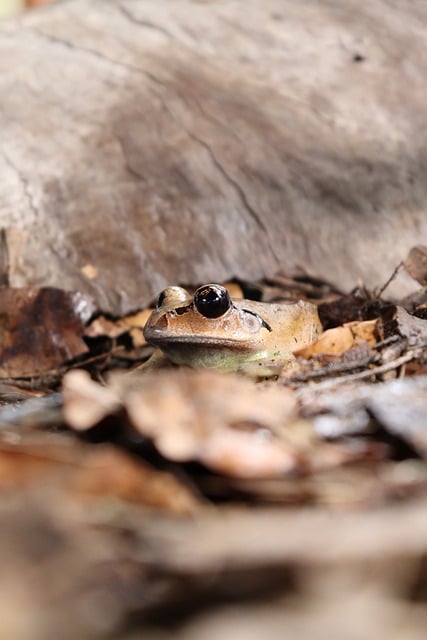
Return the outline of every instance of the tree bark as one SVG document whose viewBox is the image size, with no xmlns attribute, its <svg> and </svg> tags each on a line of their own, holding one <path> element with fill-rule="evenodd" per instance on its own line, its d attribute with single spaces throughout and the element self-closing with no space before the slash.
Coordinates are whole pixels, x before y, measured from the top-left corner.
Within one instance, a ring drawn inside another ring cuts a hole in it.
<svg viewBox="0 0 427 640">
<path fill-rule="evenodd" d="M 427 37 L 427 6 L 424 2 L 312 0 L 231 0 L 223 2 L 188 0 L 67 0 L 0 24 L 0 224 L 7 242 L 9 282 L 13 285 L 51 285 L 90 292 L 102 308 L 117 314 L 142 306 L 167 284 L 225 280 L 234 275 L 246 279 L 299 269 L 351 288 L 361 276 L 368 286 L 382 285 L 412 245 L 427 237 L 427 139 L 426 135 L 427 71 L 424 54 Z"/>
</svg>

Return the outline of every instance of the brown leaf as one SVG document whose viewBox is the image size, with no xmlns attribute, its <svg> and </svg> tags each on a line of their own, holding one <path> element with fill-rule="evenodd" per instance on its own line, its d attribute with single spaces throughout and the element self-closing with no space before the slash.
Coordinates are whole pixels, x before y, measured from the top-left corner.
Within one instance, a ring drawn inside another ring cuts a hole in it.
<svg viewBox="0 0 427 640">
<path fill-rule="evenodd" d="M 70 371 L 64 378 L 64 415 L 67 423 L 74 429 L 83 430 L 96 426 L 115 412 L 118 425 L 122 419 L 124 429 L 129 428 L 128 421 L 144 438 L 150 438 L 163 457 L 174 462 L 198 461 L 210 470 L 230 477 L 248 479 L 280 477 L 290 472 L 304 473 L 333 468 L 355 461 L 363 461 L 384 458 L 384 449 L 373 445 L 323 442 L 314 432 L 311 423 L 298 417 L 296 413 L 296 401 L 292 392 L 277 385 L 260 385 L 236 375 L 227 375 L 212 371 L 168 370 L 143 375 L 116 374 L 112 376 L 108 388 L 103 388 L 82 371 Z"/>
<path fill-rule="evenodd" d="M 406 270 L 409 274 L 423 286 L 427 286 L 427 246 L 421 245 L 417 245 L 411 249 L 403 263 Z"/>
<path fill-rule="evenodd" d="M 122 319 L 116 320 L 112 320 L 101 315 L 96 317 L 85 329 L 85 336 L 92 338 L 103 337 L 115 338 L 129 331 L 129 326 Z"/>
<path fill-rule="evenodd" d="M 395 307 L 391 307 L 381 320 L 381 325 L 380 329 L 383 336 L 386 337 L 397 334 L 407 339 L 410 346 L 415 346 L 419 345 L 424 347 L 427 342 L 427 320 L 410 314 L 400 305 Z"/>
<path fill-rule="evenodd" d="M 363 288 L 358 287 L 355 291 L 347 295 L 337 296 L 332 301 L 322 302 L 318 305 L 319 316 L 324 329 L 328 329 L 343 325 L 351 322 L 371 320 L 377 318 L 381 313 L 382 308 L 386 303 L 371 294 Z"/>
<path fill-rule="evenodd" d="M 13 289 L 8 288 L 0 290 L 0 376 L 15 378 L 42 374 L 54 371 L 65 362 L 85 353 L 87 349 L 83 336 L 84 324 L 94 312 L 94 307 L 91 299 L 79 293 L 67 292 L 52 288 L 31 288 Z"/>
<path fill-rule="evenodd" d="M 82 370 L 71 370 L 64 376 L 63 385 L 63 397 L 64 401 L 63 410 L 64 419 L 75 431 L 85 431 L 98 424 L 105 417 L 114 413 L 121 408 L 120 398 L 110 389 L 102 386 L 92 381 L 88 373 Z"/>
<path fill-rule="evenodd" d="M 289 390 L 276 387 L 264 387 L 239 377 L 208 371 L 171 370 L 164 373 L 137 375 L 114 375 L 108 389 L 102 389 L 83 372 L 69 372 L 64 378 L 65 417 L 68 424 L 76 429 L 89 428 L 108 414 L 108 404 L 115 408 L 119 400 L 125 408 L 133 427 L 145 437 L 149 437 L 163 456 L 174 461 L 186 461 L 197 460 L 214 471 L 237 477 L 268 477 L 292 471 L 299 467 L 298 449 L 276 435 L 294 423 L 296 403 Z M 87 402 L 90 397 L 96 405 L 98 395 L 100 400 L 98 406 L 87 411 Z M 83 398 L 79 398 L 77 387 L 81 389 Z M 93 415 L 92 421 L 84 416 Z"/>
<path fill-rule="evenodd" d="M 114 498 L 154 508 L 165 509 L 176 514 L 188 514 L 194 512 L 200 503 L 194 494 L 171 474 L 151 468 L 147 464 L 111 447 L 104 446 L 88 454 L 79 468 L 72 476 L 69 487 L 75 495 L 92 499 L 103 497 Z"/>
<path fill-rule="evenodd" d="M 419 315 L 419 317 L 423 317 L 422 313 L 427 304 L 427 288 L 423 288 L 407 296 L 402 300 L 400 301 L 400 305 L 404 307 L 407 311 L 415 315 Z M 421 312 L 421 316 L 418 312 L 419 309 Z"/>
<path fill-rule="evenodd" d="M 333 328 L 322 333 L 316 341 L 304 348 L 294 352 L 295 354 L 309 359 L 315 355 L 340 355 L 364 341 L 369 345 L 373 345 L 377 342 L 375 332 L 377 320 L 369 320 L 361 322 L 351 322 L 339 327 Z"/>
<path fill-rule="evenodd" d="M 122 318 L 113 320 L 102 315 L 95 318 L 88 326 L 85 330 L 85 335 L 89 337 L 95 337 L 104 336 L 114 338 L 140 328 L 140 336 L 137 347 L 147 343 L 142 335 L 142 330 L 148 318 L 152 312 L 152 307 L 134 314 L 128 315 Z"/>
<path fill-rule="evenodd" d="M 193 512 L 199 503 L 195 495 L 170 473 L 158 471 L 109 445 L 98 446 L 94 451 L 88 446 L 59 437 L 52 438 L 44 437 L 32 442 L 13 444 L 0 442 L 0 491 L 15 489 L 33 489 L 43 486 L 52 486 L 79 501 L 83 499 L 95 501 L 100 498 L 116 499 L 154 508 L 165 509 L 174 513 L 184 514 Z"/>
<path fill-rule="evenodd" d="M 52 473 L 68 470 L 73 463 L 74 454 L 70 450 L 71 444 L 66 442 L 63 447 L 59 447 L 56 441 L 52 444 L 51 440 L 47 438 L 43 441 L 13 444 L 1 441 L 0 448 L 0 491 L 21 488 L 30 487 L 39 482 L 42 478 L 51 477 Z"/>
</svg>

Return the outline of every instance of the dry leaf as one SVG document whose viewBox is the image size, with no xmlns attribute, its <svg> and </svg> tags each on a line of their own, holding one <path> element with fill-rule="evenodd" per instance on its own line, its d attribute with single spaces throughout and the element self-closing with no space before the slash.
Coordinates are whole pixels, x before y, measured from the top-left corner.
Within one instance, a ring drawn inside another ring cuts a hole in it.
<svg viewBox="0 0 427 640">
<path fill-rule="evenodd" d="M 383 308 L 388 305 L 386 302 L 373 295 L 362 287 L 357 287 L 354 291 L 346 295 L 335 296 L 335 298 L 329 301 L 321 302 L 318 307 L 319 315 L 321 321 L 324 329 L 328 329 L 344 325 L 351 322 L 360 322 L 373 319 L 380 316 Z"/>
<path fill-rule="evenodd" d="M 394 380 L 377 386 L 366 393 L 365 405 L 385 430 L 404 441 L 422 457 L 427 458 L 427 376 L 418 376 L 401 380 Z"/>
<path fill-rule="evenodd" d="M 68 470 L 73 463 L 74 456 L 70 449 L 70 443 L 65 441 L 62 447 L 51 443 L 47 437 L 44 441 L 12 444 L 5 442 L 0 442 L 0 490 L 28 487 L 34 486 L 43 479 L 61 471 Z"/>
<path fill-rule="evenodd" d="M 105 417 L 118 411 L 121 405 L 120 400 L 112 390 L 94 382 L 86 371 L 80 370 L 72 370 L 65 375 L 63 383 L 63 413 L 65 421 L 77 431 L 85 431 L 97 424 Z"/>
<path fill-rule="evenodd" d="M 142 330 L 145 324 L 153 309 L 149 308 L 134 314 L 129 315 L 119 319 L 111 319 L 101 315 L 95 318 L 85 330 L 85 336 L 94 338 L 105 336 L 113 339 L 126 333 L 130 334 L 133 344 L 135 348 L 141 347 L 147 344 L 143 335 Z"/>
<path fill-rule="evenodd" d="M 402 457 L 416 457 L 408 452 L 408 447 L 427 459 L 427 375 L 420 375 L 371 385 L 359 382 L 352 382 L 328 391 L 321 391 L 315 386 L 304 388 L 297 394 L 304 414 L 312 416 L 316 432 L 328 439 L 345 438 L 359 434 L 369 435 L 374 438 L 384 439 L 384 431 L 392 435 L 392 443 L 387 437 L 386 442 Z M 358 446 L 363 441 L 352 439 Z M 406 444 L 402 452 L 402 442 Z"/>
<path fill-rule="evenodd" d="M 120 400 L 132 425 L 141 434 L 152 439 L 156 447 L 163 456 L 174 461 L 186 461 L 197 460 L 212 470 L 237 477 L 268 477 L 296 470 L 300 465 L 298 450 L 281 439 L 276 434 L 292 426 L 295 417 L 296 403 L 291 393 L 284 388 L 259 386 L 240 377 L 210 371 L 170 370 L 167 374 L 113 375 L 108 389 L 102 389 L 83 372 L 71 372 L 64 377 L 64 414 L 68 424 L 75 429 L 89 428 L 108 415 L 108 404 L 115 410 Z M 92 401 L 97 407 L 88 408 L 87 403 Z M 81 388 L 81 399 L 77 388 Z"/>
<path fill-rule="evenodd" d="M 70 479 L 69 487 L 73 494 L 93 499 L 101 497 L 114 498 L 154 508 L 165 509 L 176 514 L 188 514 L 194 512 L 199 505 L 199 501 L 191 491 L 171 474 L 151 468 L 147 464 L 111 447 L 103 446 L 88 454 Z"/>
<path fill-rule="evenodd" d="M 279 386 L 259 385 L 238 376 L 209 371 L 170 370 L 161 372 L 139 375 L 119 374 L 112 375 L 108 388 L 103 388 L 84 372 L 73 371 L 64 376 L 64 414 L 67 422 L 74 430 L 91 429 L 115 412 L 117 424 L 128 430 L 130 424 L 140 435 L 151 440 L 164 458 L 174 462 L 198 461 L 214 472 L 237 478 L 268 478 L 279 477 L 291 472 L 305 472 L 336 467 L 355 461 L 384 458 L 384 449 L 371 443 L 359 444 L 322 442 L 314 432 L 311 423 L 297 418 L 293 392 Z"/>
<path fill-rule="evenodd" d="M 409 274 L 423 286 L 427 286 L 427 246 L 419 245 L 411 249 L 403 263 L 406 270 Z"/>
<path fill-rule="evenodd" d="M 121 451 L 109 445 L 97 446 L 94 450 L 88 445 L 58 437 L 50 438 L 44 437 L 35 442 L 0 443 L 0 491 L 15 489 L 35 489 L 42 486 L 50 486 L 57 490 L 65 492 L 71 497 L 80 501 L 82 498 L 94 500 L 102 498 L 117 499 L 153 508 L 165 509 L 173 513 L 185 514 L 194 512 L 200 502 L 190 490 L 170 473 L 159 471 Z"/>
<path fill-rule="evenodd" d="M 397 306 L 394 318 L 396 323 L 398 332 L 404 337 L 407 338 L 410 345 L 414 346 L 418 344 L 425 346 L 427 342 L 427 323 L 426 319 L 416 317 L 410 314 L 402 307 Z"/>
<path fill-rule="evenodd" d="M 52 288 L 28 288 L 16 289 L 6 288 L 0 290 L 0 377 L 25 377 L 51 372 L 66 362 L 88 351 L 83 339 L 84 325 L 95 310 L 93 302 L 90 298 L 79 293 L 67 292 Z"/>
<path fill-rule="evenodd" d="M 85 329 L 85 336 L 92 338 L 103 337 L 115 338 L 129 331 L 129 327 L 123 319 L 113 320 L 101 315 L 96 317 Z"/>
<path fill-rule="evenodd" d="M 228 290 L 229 294 L 232 299 L 243 299 L 244 295 L 242 289 L 240 285 L 234 282 L 225 282 L 227 283 L 223 283 L 223 286 Z"/>
<path fill-rule="evenodd" d="M 357 345 L 363 341 L 372 346 L 377 342 L 375 333 L 377 320 L 370 320 L 361 322 L 351 322 L 335 328 L 324 331 L 316 341 L 304 348 L 296 351 L 294 353 L 305 358 L 310 358 L 316 355 L 340 355 Z"/>
<path fill-rule="evenodd" d="M 165 457 L 177 461 L 198 460 L 212 470 L 236 477 L 255 477 L 272 476 L 294 470 L 298 465 L 298 457 L 296 453 L 274 436 L 273 432 L 293 420 L 296 403 L 288 391 L 283 394 L 280 390 L 257 387 L 242 378 L 209 371 L 170 371 L 165 375 L 142 376 L 138 382 L 135 378 L 131 388 L 126 389 L 127 379 L 117 377 L 112 380 L 113 389 L 120 387 L 125 392 L 127 412 L 135 428 L 144 435 L 152 438 L 156 446 Z"/>
<path fill-rule="evenodd" d="M 383 336 L 386 337 L 397 334 L 407 339 L 410 346 L 425 346 L 427 342 L 427 319 L 417 317 L 409 313 L 402 306 L 394 306 L 387 312 L 381 320 L 380 329 Z"/>
</svg>

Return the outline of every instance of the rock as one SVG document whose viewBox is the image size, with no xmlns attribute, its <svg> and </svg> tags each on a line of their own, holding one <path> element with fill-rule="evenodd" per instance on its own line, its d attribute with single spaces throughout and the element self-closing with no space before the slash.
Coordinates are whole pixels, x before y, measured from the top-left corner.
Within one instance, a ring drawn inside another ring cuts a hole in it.
<svg viewBox="0 0 427 640">
<path fill-rule="evenodd" d="M 13 286 L 59 286 L 91 294 L 103 309 L 118 314 L 143 306 L 167 284 L 221 281 L 235 275 L 245 279 L 299 270 L 329 279 L 349 289 L 360 276 L 369 287 L 382 285 L 414 244 L 427 235 L 425 107 L 427 96 L 424 54 L 427 32 L 427 7 L 421 2 L 408 6 L 373 0 L 370 4 L 284 0 L 220 2 L 135 0 L 100 2 L 73 0 L 37 10 L 0 24 L 0 125 L 2 132 L 0 155 L 0 217 L 9 256 L 8 277 Z M 409 291 L 409 276 L 400 275 L 398 292 Z"/>
</svg>

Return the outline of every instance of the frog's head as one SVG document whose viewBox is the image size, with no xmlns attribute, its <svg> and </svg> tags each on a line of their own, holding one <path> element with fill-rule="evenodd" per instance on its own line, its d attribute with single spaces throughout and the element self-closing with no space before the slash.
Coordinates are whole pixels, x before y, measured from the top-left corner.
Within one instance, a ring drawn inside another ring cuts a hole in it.
<svg viewBox="0 0 427 640">
<path fill-rule="evenodd" d="M 271 332 L 271 326 L 256 312 L 245 308 L 244 301 L 233 301 L 225 287 L 217 284 L 207 284 L 198 288 L 193 296 L 182 287 L 168 287 L 159 296 L 156 309 L 152 313 L 144 327 L 144 336 L 148 342 L 158 347 L 176 364 L 190 364 L 191 366 L 226 367 L 229 360 L 234 362 L 251 354 L 263 350 L 265 335 Z"/>
</svg>

